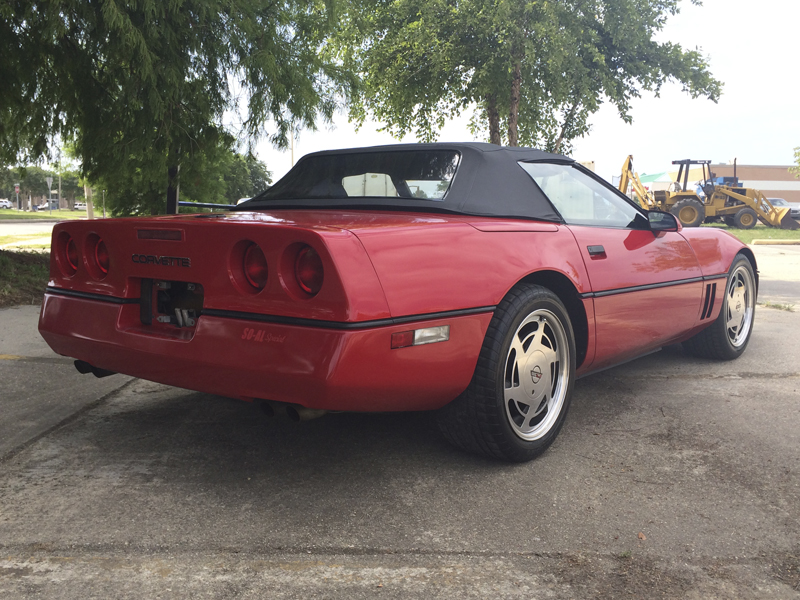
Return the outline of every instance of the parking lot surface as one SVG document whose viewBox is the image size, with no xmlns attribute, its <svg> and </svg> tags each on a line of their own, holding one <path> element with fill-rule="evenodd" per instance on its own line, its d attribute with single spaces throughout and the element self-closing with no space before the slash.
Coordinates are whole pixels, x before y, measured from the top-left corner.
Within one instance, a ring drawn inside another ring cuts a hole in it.
<svg viewBox="0 0 800 600">
<path fill-rule="evenodd" d="M 35 310 L 0 310 L 0 326 L 12 311 L 20 329 L 0 340 L 0 355 L 37 358 L 0 360 L 1 403 L 23 395 L 32 406 L 40 399 L 74 401 L 80 389 L 85 399 L 48 423 L 30 423 L 26 434 L 0 451 L 0 597 L 19 598 L 630 598 L 800 598 L 800 313 L 758 307 L 751 346 L 740 360 L 724 363 L 693 359 L 674 346 L 633 362 L 578 381 L 568 421 L 554 445 L 538 461 L 511 466 L 459 453 L 441 440 L 430 414 L 334 414 L 302 424 L 265 416 L 256 405 L 115 376 L 100 380 L 74 372 L 64 359 L 45 352 L 35 335 Z M 0 434 L 14 431 L 15 413 L 2 412 Z"/>
</svg>

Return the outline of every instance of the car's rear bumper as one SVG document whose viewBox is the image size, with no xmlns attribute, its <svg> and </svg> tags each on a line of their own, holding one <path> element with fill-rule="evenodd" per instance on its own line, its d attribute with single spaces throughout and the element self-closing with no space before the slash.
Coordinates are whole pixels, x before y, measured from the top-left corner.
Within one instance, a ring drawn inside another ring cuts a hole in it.
<svg viewBox="0 0 800 600">
<path fill-rule="evenodd" d="M 175 386 L 224 396 L 294 403 L 311 408 L 352 411 L 390 411 L 435 409 L 454 399 L 469 384 L 492 313 L 488 312 L 351 330 L 258 322 L 258 320 L 201 315 L 194 331 L 176 329 L 167 335 L 163 330 L 148 329 L 137 322 L 138 306 L 46 293 L 38 326 L 43 337 L 56 353 L 85 361 L 100 368 Z M 391 333 L 450 324 L 449 341 L 397 349 L 391 349 Z"/>
</svg>

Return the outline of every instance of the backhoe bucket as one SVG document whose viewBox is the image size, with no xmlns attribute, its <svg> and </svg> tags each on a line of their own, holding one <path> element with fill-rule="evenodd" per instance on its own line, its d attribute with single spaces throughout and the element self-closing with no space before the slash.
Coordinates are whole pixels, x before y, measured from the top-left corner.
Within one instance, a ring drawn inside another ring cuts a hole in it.
<svg viewBox="0 0 800 600">
<path fill-rule="evenodd" d="M 782 215 L 780 221 L 780 228 L 782 229 L 795 230 L 800 229 L 800 224 L 794 219 L 790 215 L 790 208 L 785 208 L 780 210 L 786 213 Z"/>
</svg>

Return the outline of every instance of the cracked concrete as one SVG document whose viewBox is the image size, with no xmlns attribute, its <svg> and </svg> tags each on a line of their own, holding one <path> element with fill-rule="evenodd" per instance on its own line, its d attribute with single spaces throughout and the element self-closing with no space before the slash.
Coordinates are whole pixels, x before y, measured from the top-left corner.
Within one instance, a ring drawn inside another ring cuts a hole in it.
<svg viewBox="0 0 800 600">
<path fill-rule="evenodd" d="M 16 397 L 32 411 L 68 402 L 79 386 L 108 385 L 44 426 L 24 432 L 29 437 L 0 460 L 0 597 L 19 598 L 407 598 L 800 598 L 800 341 L 800 314 L 758 307 L 751 346 L 738 361 L 723 363 L 690 358 L 676 346 L 577 382 L 571 412 L 558 440 L 540 459 L 526 465 L 508 465 L 465 455 L 446 445 L 428 414 L 335 414 L 302 424 L 265 417 L 255 405 L 135 380 L 128 384 L 119 375 L 101 380 L 75 374 L 64 359 L 47 354 L 33 334 L 37 314 L 29 308 L 0 311 L 0 319 L 13 313 L 19 329 L 0 329 L 0 354 L 31 358 L 27 360 L 0 360 L 4 409 Z M 0 440 L 28 425 L 9 409 L 0 416 Z"/>
</svg>

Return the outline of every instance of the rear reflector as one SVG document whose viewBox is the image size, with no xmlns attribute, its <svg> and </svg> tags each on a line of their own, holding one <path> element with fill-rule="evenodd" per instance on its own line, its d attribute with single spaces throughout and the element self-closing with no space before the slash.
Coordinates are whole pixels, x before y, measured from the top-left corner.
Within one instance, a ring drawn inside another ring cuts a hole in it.
<svg viewBox="0 0 800 600">
<path fill-rule="evenodd" d="M 147 230 L 141 229 L 136 231 L 138 239 L 161 240 L 182 241 L 182 230 L 173 230 L 161 229 Z"/>
<path fill-rule="evenodd" d="M 104 275 L 108 273 L 109 265 L 109 260 L 108 249 L 102 239 L 98 239 L 95 248 L 95 260 L 100 270 Z"/>
<path fill-rule="evenodd" d="M 246 278 L 249 284 L 259 291 L 265 287 L 268 277 L 268 265 L 264 253 L 257 244 L 253 243 L 247 249 L 244 256 L 243 269 Z"/>
<path fill-rule="evenodd" d="M 77 246 L 75 243 L 74 239 L 70 237 L 66 245 L 66 254 L 67 262 L 69 266 L 73 273 L 77 271 L 77 269 L 79 258 Z"/>
<path fill-rule="evenodd" d="M 392 334 L 391 345 L 392 349 L 429 344 L 449 340 L 449 325 L 445 326 L 426 328 L 410 331 L 396 333 Z"/>
<path fill-rule="evenodd" d="M 304 246 L 299 252 L 296 259 L 295 266 L 296 279 L 301 289 L 307 294 L 312 296 L 317 294 L 321 288 L 324 278 L 324 270 L 321 258 L 317 252 L 309 246 Z"/>
</svg>

